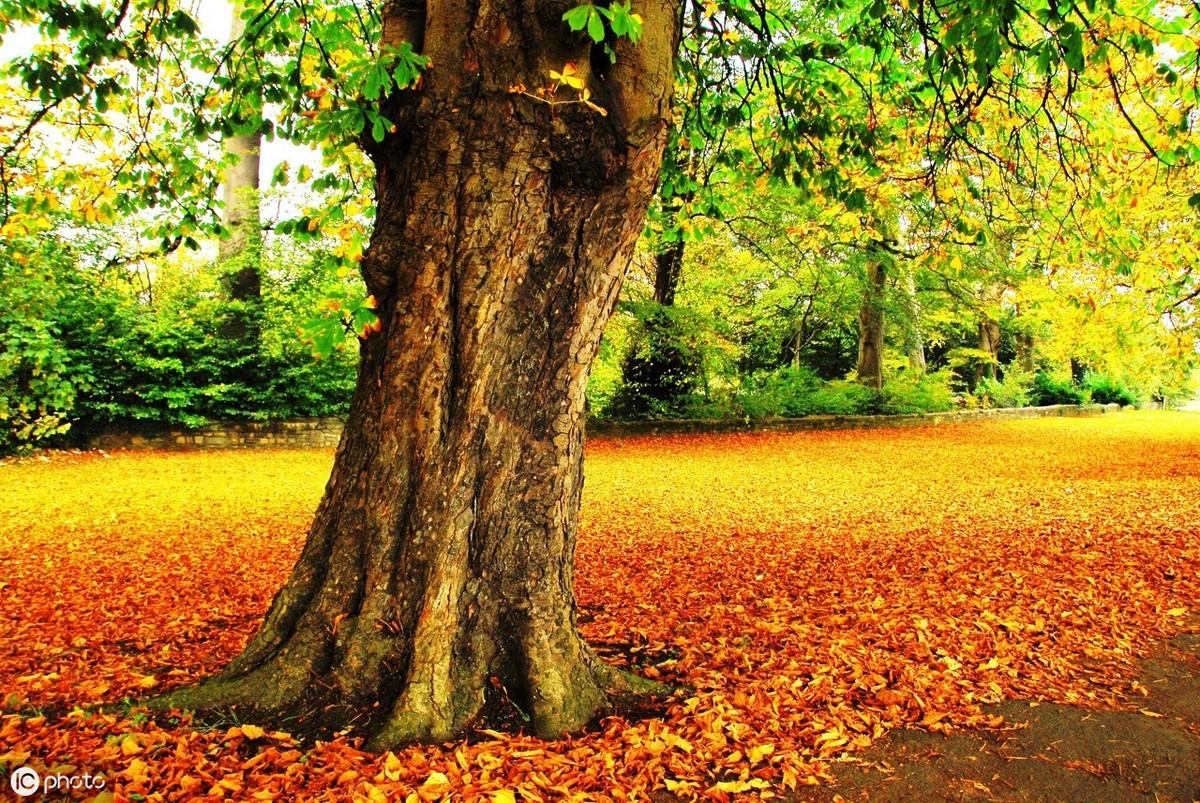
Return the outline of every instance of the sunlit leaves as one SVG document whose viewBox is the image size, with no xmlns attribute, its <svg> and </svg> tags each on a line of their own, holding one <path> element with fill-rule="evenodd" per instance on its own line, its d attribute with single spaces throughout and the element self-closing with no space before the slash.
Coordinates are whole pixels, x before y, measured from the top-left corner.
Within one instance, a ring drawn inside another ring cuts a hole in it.
<svg viewBox="0 0 1200 803">
<path fill-rule="evenodd" d="M 608 5 L 600 5 L 588 3 L 577 6 L 565 12 L 562 18 L 573 31 L 584 31 L 595 44 L 603 44 L 609 34 L 616 38 L 628 38 L 634 45 L 641 39 L 643 22 L 642 17 L 632 10 L 633 0 L 624 3 L 619 0 Z M 615 53 L 610 46 L 605 49 L 611 59 L 615 60 Z"/>
<path fill-rule="evenodd" d="M 229 723 L 152 720 L 140 712 L 28 715 L 37 706 L 50 712 L 121 699 L 174 688 L 215 672 L 240 650 L 297 556 L 333 456 L 327 451 L 263 450 L 56 456 L 6 466 L 0 473 L 0 546 L 7 554 L 0 609 L 9 623 L 0 670 L 7 698 L 0 733 L 7 750 L 40 761 L 69 752 L 73 763 L 104 775 L 117 797 L 336 798 L 494 801 L 649 797 L 657 790 L 718 800 L 803 795 L 803 786 L 828 783 L 827 763 L 853 754 L 899 726 L 984 728 L 1004 725 L 980 706 L 1008 697 L 1120 706 L 1133 689 L 1133 660 L 1160 639 L 1186 628 L 1200 592 L 1200 479 L 1191 456 L 1200 442 L 1200 423 L 1186 415 L 1127 414 L 1096 419 L 1061 419 L 868 432 L 590 439 L 577 586 L 585 636 L 608 660 L 683 686 L 663 715 L 632 723 L 618 716 L 573 739 L 552 742 L 482 730 L 471 739 L 370 754 L 343 736 L 310 747 L 252 717 Z M 991 472 L 979 472 L 981 452 L 994 460 Z M 72 582 L 49 587 L 50 572 Z"/>
</svg>

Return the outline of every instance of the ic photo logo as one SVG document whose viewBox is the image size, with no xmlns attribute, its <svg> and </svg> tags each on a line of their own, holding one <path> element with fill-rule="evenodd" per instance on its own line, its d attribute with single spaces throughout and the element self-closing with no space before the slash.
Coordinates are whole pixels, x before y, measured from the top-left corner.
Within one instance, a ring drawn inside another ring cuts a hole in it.
<svg viewBox="0 0 1200 803">
<path fill-rule="evenodd" d="M 9 779 L 9 786 L 18 796 L 27 797 L 42 792 L 62 792 L 68 790 L 103 790 L 106 782 L 104 776 L 83 774 L 79 775 L 53 774 L 41 775 L 31 767 L 20 767 L 13 771 Z"/>
<path fill-rule="evenodd" d="M 31 768 L 27 767 L 21 767 L 12 772 L 10 779 L 10 786 L 15 793 L 20 796 L 29 796 L 34 794 L 40 790 L 41 782 L 39 774 Z"/>
</svg>

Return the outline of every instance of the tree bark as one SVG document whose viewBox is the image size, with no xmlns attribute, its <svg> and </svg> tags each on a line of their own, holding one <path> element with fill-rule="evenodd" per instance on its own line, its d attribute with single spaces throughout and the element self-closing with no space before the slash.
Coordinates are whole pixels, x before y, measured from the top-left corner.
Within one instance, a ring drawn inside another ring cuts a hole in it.
<svg viewBox="0 0 1200 803">
<path fill-rule="evenodd" d="M 261 132 L 228 136 L 224 142 L 225 155 L 233 161 L 224 174 L 224 204 L 222 224 L 229 234 L 219 242 L 219 259 L 222 271 L 221 280 L 227 299 L 242 303 L 245 308 L 235 310 L 221 328 L 220 335 L 224 338 L 256 347 L 259 336 L 258 307 L 261 300 L 261 274 L 262 240 L 260 213 L 260 170 Z M 245 34 L 245 20 L 241 18 L 242 2 L 235 2 L 232 8 L 230 42 L 237 42 Z"/>
<path fill-rule="evenodd" d="M 914 278 L 911 268 L 904 273 L 903 292 L 908 314 L 908 320 L 905 335 L 905 343 L 908 356 L 910 369 L 915 376 L 920 377 L 924 376 L 927 370 L 927 365 L 922 328 L 922 312 Z"/>
<path fill-rule="evenodd" d="M 858 355 L 856 373 L 858 382 L 877 390 L 882 389 L 883 378 L 884 330 L 885 325 L 884 300 L 886 285 L 886 270 L 883 258 L 872 256 L 867 265 L 867 273 L 863 300 L 859 316 Z"/>
<path fill-rule="evenodd" d="M 665 245 L 655 256 L 655 271 L 654 300 L 662 306 L 673 306 L 683 264 L 685 252 L 685 244 L 681 240 Z"/>
<path fill-rule="evenodd" d="M 991 357 L 990 361 L 979 365 L 976 375 L 977 382 L 985 377 L 992 379 L 996 378 L 997 372 L 1001 332 L 999 322 L 987 318 L 981 321 L 978 326 L 978 346 L 980 351 L 987 352 Z"/>
<path fill-rule="evenodd" d="M 361 267 L 383 327 L 364 342 L 357 386 L 333 471 L 301 556 L 255 637 L 224 672 L 199 686 L 165 696 L 157 704 L 206 708 L 236 706 L 266 715 L 296 717 L 323 730 L 353 725 L 377 748 L 456 736 L 500 707 L 523 713 L 534 733 L 551 738 L 579 728 L 607 709 L 611 695 L 650 687 L 601 663 L 578 633 L 573 588 L 573 560 L 582 482 L 583 408 L 587 376 L 654 191 L 669 119 L 677 25 L 674 2 L 642 2 L 645 36 L 635 48 L 622 39 L 616 64 L 588 77 L 594 99 L 609 111 L 604 118 L 580 104 L 552 106 L 509 91 L 514 84 L 543 85 L 548 71 L 570 60 L 586 70 L 590 45 L 561 24 L 562 7 L 548 2 L 539 17 L 517 0 L 462 4 L 430 1 L 422 18 L 424 44 L 433 63 L 420 90 L 399 93 L 387 103 L 398 128 L 380 145 L 366 145 L 376 164 L 377 222 Z M 412 31 L 411 20 L 387 19 L 384 31 Z"/>
<path fill-rule="evenodd" d="M 1017 363 L 1023 372 L 1032 373 L 1036 370 L 1036 353 L 1035 338 L 1031 333 L 1025 332 L 1019 332 L 1016 336 Z"/>
</svg>

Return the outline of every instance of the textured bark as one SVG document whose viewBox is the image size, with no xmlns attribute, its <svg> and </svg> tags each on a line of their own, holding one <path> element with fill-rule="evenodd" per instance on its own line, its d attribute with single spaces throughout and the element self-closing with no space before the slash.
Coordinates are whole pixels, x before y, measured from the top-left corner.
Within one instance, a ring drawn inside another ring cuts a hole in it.
<svg viewBox="0 0 1200 803">
<path fill-rule="evenodd" d="M 1031 333 L 1018 332 L 1015 339 L 1016 343 L 1017 362 L 1021 370 L 1032 374 L 1036 368 L 1036 355 L 1035 338 Z"/>
<path fill-rule="evenodd" d="M 912 271 L 908 270 L 904 274 L 903 292 L 908 314 L 908 324 L 905 335 L 905 345 L 908 356 L 910 370 L 917 376 L 923 376 L 927 370 L 927 365 L 922 328 L 922 312 Z"/>
<path fill-rule="evenodd" d="M 985 377 L 990 378 L 995 378 L 997 374 L 998 361 L 1000 342 L 1000 324 L 992 319 L 985 319 L 980 322 L 978 328 L 978 348 L 992 356 L 990 362 L 980 364 L 977 370 L 976 377 L 977 381 Z"/>
<path fill-rule="evenodd" d="M 685 244 L 681 241 L 668 244 L 655 256 L 655 271 L 654 300 L 664 306 L 670 306 L 674 303 L 683 264 L 685 252 Z"/>
<path fill-rule="evenodd" d="M 483 720 L 491 707 L 508 705 L 528 715 L 531 730 L 548 738 L 579 728 L 608 707 L 611 694 L 649 687 L 599 662 L 577 631 L 572 567 L 582 480 L 583 408 L 587 375 L 655 188 L 669 114 L 677 15 L 671 2 L 643 2 L 646 35 L 636 49 L 621 41 L 619 60 L 603 75 L 590 75 L 593 97 L 610 111 L 604 118 L 580 105 L 553 107 L 507 91 L 512 84 L 538 85 L 567 59 L 586 66 L 589 45 L 561 24 L 562 6 L 509 1 L 484 4 L 429 2 L 422 17 L 424 44 L 434 64 L 421 90 L 400 93 L 388 103 L 398 129 L 383 144 L 367 146 L 377 166 L 377 222 L 361 267 L 384 327 L 364 343 L 357 387 L 331 478 L 295 570 L 244 652 L 224 672 L 201 686 L 166 696 L 158 704 L 207 707 L 232 705 L 328 727 L 359 726 L 379 749 L 413 740 L 443 740 Z M 385 31 L 413 31 L 412 17 L 385 21 Z"/>
<path fill-rule="evenodd" d="M 863 300 L 859 316 L 859 333 L 856 375 L 860 383 L 878 390 L 882 388 L 883 382 L 884 328 L 885 327 L 884 300 L 886 285 L 886 269 L 883 259 L 874 258 L 867 264 L 867 274 Z"/>
<path fill-rule="evenodd" d="M 219 259 L 222 264 L 222 285 L 229 300 L 243 303 L 243 309 L 235 310 L 220 330 L 221 337 L 256 347 L 259 335 L 258 308 L 261 298 L 261 266 L 262 240 L 260 216 L 260 168 L 261 132 L 229 136 L 224 143 L 225 154 L 234 160 L 224 175 L 224 194 L 223 225 L 230 234 L 219 242 Z M 230 36 L 230 42 L 236 42 L 245 33 L 245 22 L 241 17 L 242 3 L 233 3 Z"/>
</svg>

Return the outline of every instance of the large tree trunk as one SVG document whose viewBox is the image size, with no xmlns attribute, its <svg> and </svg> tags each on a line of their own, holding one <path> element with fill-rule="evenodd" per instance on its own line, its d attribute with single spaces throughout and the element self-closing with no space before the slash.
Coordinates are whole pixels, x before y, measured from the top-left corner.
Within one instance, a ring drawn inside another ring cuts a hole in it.
<svg viewBox="0 0 1200 803">
<path fill-rule="evenodd" d="M 586 69 L 590 46 L 561 23 L 562 5 L 540 4 L 540 17 L 515 0 L 479 4 L 429 1 L 428 17 L 385 20 L 385 38 L 422 38 L 433 65 L 420 90 L 399 93 L 388 110 L 398 130 L 370 151 L 376 163 L 377 222 L 362 268 L 383 326 L 364 343 L 357 387 L 329 483 L 299 561 L 254 638 L 226 671 L 200 686 L 164 697 L 159 705 L 238 706 L 261 714 L 298 716 L 308 725 L 360 727 L 379 749 L 412 740 L 443 740 L 483 721 L 492 708 L 510 706 L 528 715 L 533 732 L 551 738 L 580 727 L 608 708 L 610 696 L 638 685 L 598 660 L 577 631 L 572 567 L 582 483 L 583 408 L 586 378 L 655 188 L 667 128 L 677 30 L 674 2 L 641 2 L 646 34 L 636 48 L 621 40 L 617 64 L 589 78 L 594 100 L 609 110 L 604 118 L 580 104 L 551 106 L 508 90 L 516 83 L 535 88 L 567 59 Z"/>
<path fill-rule="evenodd" d="M 884 307 L 884 297 L 886 286 L 886 270 L 883 258 L 872 257 L 868 263 L 863 300 L 859 316 L 859 333 L 856 375 L 859 382 L 878 391 L 883 385 L 884 328 L 885 324 Z"/>
</svg>

